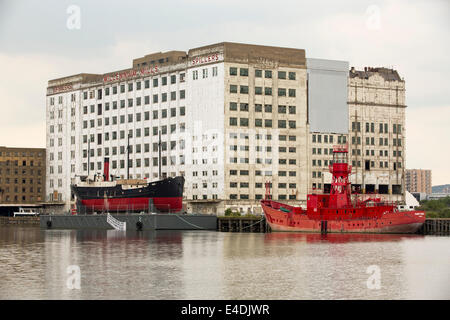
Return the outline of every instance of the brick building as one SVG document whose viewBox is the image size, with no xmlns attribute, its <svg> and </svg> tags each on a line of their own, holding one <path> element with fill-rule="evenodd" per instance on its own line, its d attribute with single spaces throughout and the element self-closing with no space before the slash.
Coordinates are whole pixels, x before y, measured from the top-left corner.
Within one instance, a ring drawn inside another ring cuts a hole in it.
<svg viewBox="0 0 450 320">
<path fill-rule="evenodd" d="M 44 201 L 45 197 L 46 155 L 45 149 L 41 148 L 12 148 L 1 146 L 0 149 L 0 203 L 4 205 L 21 204 L 35 204 Z"/>
</svg>

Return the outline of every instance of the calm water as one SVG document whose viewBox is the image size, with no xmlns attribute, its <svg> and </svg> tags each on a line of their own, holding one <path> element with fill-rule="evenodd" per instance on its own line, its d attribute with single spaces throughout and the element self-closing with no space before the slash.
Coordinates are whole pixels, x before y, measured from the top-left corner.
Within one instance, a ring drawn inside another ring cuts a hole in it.
<svg viewBox="0 0 450 320">
<path fill-rule="evenodd" d="M 35 227 L 0 227 L 0 299 L 450 299 L 450 237 L 385 235 L 331 235 L 282 233 L 260 234 L 206 232 L 202 231 L 164 232 L 142 232 L 51 230 L 41 230 Z M 365 272 L 370 265 L 378 265 L 380 272 L 380 289 L 368 289 L 367 281 L 371 274 Z M 80 266 L 80 289 L 69 289 L 67 283 L 70 274 L 67 268 L 72 265 Z"/>
</svg>

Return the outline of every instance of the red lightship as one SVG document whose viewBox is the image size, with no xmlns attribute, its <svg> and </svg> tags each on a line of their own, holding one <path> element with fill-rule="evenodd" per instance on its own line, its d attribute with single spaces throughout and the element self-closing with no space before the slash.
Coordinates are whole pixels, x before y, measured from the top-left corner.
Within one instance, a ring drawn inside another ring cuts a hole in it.
<svg viewBox="0 0 450 320">
<path fill-rule="evenodd" d="M 272 231 L 293 231 L 331 233 L 415 233 L 425 221 L 425 211 L 399 211 L 396 204 L 384 202 L 378 197 L 373 197 L 363 200 L 356 198 L 351 202 L 351 184 L 348 179 L 351 172 L 351 167 L 348 163 L 348 146 L 339 145 L 333 147 L 333 163 L 329 167 L 332 178 L 330 194 L 307 194 L 307 208 L 296 207 L 271 200 L 267 185 L 266 197 L 261 203 L 266 219 Z"/>
</svg>

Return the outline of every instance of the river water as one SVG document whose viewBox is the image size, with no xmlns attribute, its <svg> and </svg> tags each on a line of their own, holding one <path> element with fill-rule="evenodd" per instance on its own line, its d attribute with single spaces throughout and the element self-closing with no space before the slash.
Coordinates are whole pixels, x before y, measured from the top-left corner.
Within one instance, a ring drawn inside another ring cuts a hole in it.
<svg viewBox="0 0 450 320">
<path fill-rule="evenodd" d="M 37 227 L 2 226 L 0 230 L 0 299 L 257 299 L 450 299 L 450 237 L 406 235 L 373 235 L 274 233 L 265 234 L 253 233 L 227 233 L 203 231 L 155 231 L 151 232 L 91 230 L 42 230 Z"/>
</svg>

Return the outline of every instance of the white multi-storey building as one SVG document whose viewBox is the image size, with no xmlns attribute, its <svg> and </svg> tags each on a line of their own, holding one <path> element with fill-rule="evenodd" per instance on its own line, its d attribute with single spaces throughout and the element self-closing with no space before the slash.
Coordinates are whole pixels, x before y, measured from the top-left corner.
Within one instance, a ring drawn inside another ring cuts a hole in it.
<svg viewBox="0 0 450 320">
<path fill-rule="evenodd" d="M 265 182 L 270 181 L 273 198 L 298 204 L 306 200 L 306 194 L 312 188 L 321 188 L 323 183 L 314 162 L 323 161 L 313 157 L 316 134 L 327 134 L 328 149 L 340 139 L 349 140 L 349 107 L 347 100 L 348 63 L 324 60 L 305 59 L 305 50 L 230 43 L 220 43 L 189 50 L 151 54 L 134 60 L 132 68 L 104 74 L 81 74 L 49 81 L 47 92 L 47 167 L 46 189 L 48 201 L 64 201 L 67 209 L 74 200 L 69 187 L 76 177 L 102 173 L 104 158 L 110 158 L 110 173 L 120 177 L 159 179 L 159 164 L 164 176 L 184 175 L 186 179 L 184 196 L 188 211 L 218 213 L 229 207 L 244 211 L 257 211 L 265 192 Z M 158 153 L 159 133 L 161 133 L 161 164 Z"/>
</svg>

